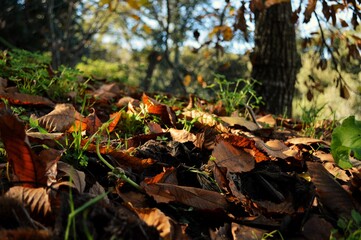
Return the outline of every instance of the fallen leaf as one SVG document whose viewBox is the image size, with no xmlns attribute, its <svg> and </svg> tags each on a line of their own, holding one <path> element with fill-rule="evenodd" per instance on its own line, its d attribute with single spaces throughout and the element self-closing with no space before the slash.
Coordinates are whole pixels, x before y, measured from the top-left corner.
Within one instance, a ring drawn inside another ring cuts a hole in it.
<svg viewBox="0 0 361 240">
<path fill-rule="evenodd" d="M 153 197 L 156 202 L 161 203 L 177 202 L 202 210 L 209 210 L 213 211 L 221 209 L 222 210 L 227 210 L 228 204 L 224 196 L 219 193 L 202 189 L 191 187 L 162 183 L 156 183 L 143 186 L 147 194 Z"/>
<path fill-rule="evenodd" d="M 10 163 L 18 180 L 25 186 L 31 187 L 36 186 L 39 184 L 45 186 L 49 183 L 54 182 L 48 176 L 56 174 L 56 167 L 52 168 L 55 163 L 59 160 L 61 153 L 53 149 L 43 150 L 39 156 L 36 156 L 31 149 L 25 132 L 24 125 L 13 115 L 9 111 L 5 111 L 0 114 L 0 130 L 1 138 L 4 144 L 7 155 L 8 162 Z"/>
<path fill-rule="evenodd" d="M 306 162 L 306 163 L 312 179 L 312 181 L 316 187 L 316 191 L 322 204 L 335 213 L 339 217 L 349 217 L 352 209 L 355 209 L 355 207 L 352 200 L 346 191 L 342 187 L 327 170 L 323 167 L 321 163 L 317 162 L 310 162 Z"/>
<path fill-rule="evenodd" d="M 180 130 L 173 128 L 171 128 L 167 131 L 169 131 L 171 136 L 173 140 L 179 142 L 184 143 L 189 141 L 192 142 L 196 140 L 196 136 L 194 134 L 182 129 Z"/>
<path fill-rule="evenodd" d="M 220 117 L 221 120 L 229 125 L 229 126 L 234 127 L 238 126 L 243 127 L 250 131 L 254 131 L 258 129 L 259 129 L 258 125 L 253 122 L 249 121 L 244 118 L 240 117 Z M 228 126 L 226 125 L 225 125 L 226 127 Z"/>
<path fill-rule="evenodd" d="M 0 98 L 7 99 L 11 104 L 18 105 L 37 105 L 54 106 L 54 103 L 48 99 L 40 96 L 31 95 L 27 94 L 14 92 L 15 93 L 6 93 L 2 92 L 4 93 L 0 93 Z"/>
<path fill-rule="evenodd" d="M 242 225 L 232 222 L 231 229 L 233 239 L 240 239 L 255 240 L 262 239 L 265 233 L 267 233 L 267 231 L 263 229 L 260 229 L 244 225 Z"/>
<path fill-rule="evenodd" d="M 173 220 L 164 214 L 163 212 L 156 208 L 136 208 L 133 210 L 135 210 L 140 218 L 150 226 L 155 227 L 159 232 L 160 236 L 164 239 L 168 240 L 175 239 L 189 239 L 188 237 L 182 229 L 180 225 L 178 224 Z"/>
<path fill-rule="evenodd" d="M 42 188 L 29 188 L 21 186 L 14 186 L 9 189 L 4 195 L 15 199 L 21 202 L 27 207 L 31 210 L 32 213 L 38 214 L 44 216 L 45 216 L 51 213 L 52 211 L 49 194 L 50 189 Z"/>
<path fill-rule="evenodd" d="M 112 157 L 117 164 L 128 166 L 133 168 L 133 170 L 137 171 L 141 171 L 155 163 L 155 160 L 151 159 L 152 158 L 142 159 L 138 158 L 130 155 L 122 151 L 116 150 L 118 151 L 113 151 L 107 154 Z"/>
<path fill-rule="evenodd" d="M 74 131 L 85 130 L 87 126 L 85 118 L 78 112 L 75 109 L 72 104 L 57 104 L 54 109 L 54 110 L 47 114 L 48 115 L 43 116 L 38 119 L 39 125 L 45 128 L 50 132 L 63 132 L 69 129 L 69 131 Z"/>
<path fill-rule="evenodd" d="M 217 143 L 211 155 L 215 157 L 215 163 L 220 167 L 224 167 L 230 172 L 239 173 L 243 172 L 247 172 L 251 170 L 255 167 L 255 161 L 253 157 L 249 154 L 242 150 L 234 147 L 230 143 L 223 141 L 219 141 L 221 142 Z"/>
</svg>

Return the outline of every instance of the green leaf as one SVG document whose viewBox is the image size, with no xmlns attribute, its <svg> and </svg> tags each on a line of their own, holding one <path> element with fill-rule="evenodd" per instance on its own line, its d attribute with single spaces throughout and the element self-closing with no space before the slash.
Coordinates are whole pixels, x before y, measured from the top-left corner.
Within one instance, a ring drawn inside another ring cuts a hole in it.
<svg viewBox="0 0 361 240">
<path fill-rule="evenodd" d="M 351 155 L 358 160 L 361 160 L 361 121 L 356 120 L 354 116 L 351 116 L 343 121 L 342 125 L 334 129 L 332 134 L 331 149 L 332 156 L 333 156 L 337 165 L 343 169 L 347 169 L 352 167 L 350 160 L 350 155 Z"/>
</svg>

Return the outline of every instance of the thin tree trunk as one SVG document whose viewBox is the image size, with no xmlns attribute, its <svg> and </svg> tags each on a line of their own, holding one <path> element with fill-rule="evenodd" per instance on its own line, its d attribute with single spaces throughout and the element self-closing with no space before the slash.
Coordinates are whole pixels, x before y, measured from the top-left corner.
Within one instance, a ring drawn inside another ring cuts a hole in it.
<svg viewBox="0 0 361 240">
<path fill-rule="evenodd" d="M 269 8 L 257 13 L 256 14 L 255 47 L 253 55 L 251 60 L 253 65 L 252 76 L 256 80 L 260 81 L 262 85 L 257 89 L 258 94 L 262 96 L 266 106 L 261 107 L 265 112 L 276 114 L 285 114 L 290 117 L 292 113 L 292 103 L 296 80 L 296 76 L 300 68 L 300 58 L 297 52 L 296 46 L 295 29 L 294 25 L 291 20 L 291 16 L 292 12 L 291 3 L 287 2 L 273 5 Z"/>
</svg>

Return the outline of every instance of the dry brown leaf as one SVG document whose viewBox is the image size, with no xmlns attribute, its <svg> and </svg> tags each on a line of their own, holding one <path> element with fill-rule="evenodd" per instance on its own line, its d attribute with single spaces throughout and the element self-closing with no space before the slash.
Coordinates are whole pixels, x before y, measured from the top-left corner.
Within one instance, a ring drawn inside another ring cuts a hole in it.
<svg viewBox="0 0 361 240">
<path fill-rule="evenodd" d="M 167 168 L 162 172 L 153 177 L 149 178 L 145 178 L 144 182 L 147 184 L 160 183 L 165 183 L 177 185 L 178 183 L 176 172 L 175 168 L 173 167 L 169 167 L 171 168 Z"/>
<path fill-rule="evenodd" d="M 142 171 L 146 168 L 154 164 L 155 162 L 155 160 L 149 158 L 145 159 L 141 159 L 130 155 L 124 152 L 117 150 L 118 151 L 113 151 L 107 154 L 114 158 L 115 162 L 121 165 L 120 166 L 124 165 L 127 166 L 132 167 L 133 170 L 138 171 Z"/>
<path fill-rule="evenodd" d="M 234 127 L 238 126 L 243 127 L 250 131 L 254 131 L 258 129 L 259 129 L 258 125 L 253 122 L 249 121 L 242 117 L 220 117 L 221 120 L 226 123 L 226 124 L 223 124 L 227 127 L 227 123 L 229 126 Z"/>
<path fill-rule="evenodd" d="M 279 140 L 271 140 L 265 143 L 261 140 L 259 139 L 255 139 L 255 144 L 258 149 L 260 149 L 265 152 L 270 156 L 274 158 L 276 158 L 285 159 L 289 157 L 293 157 L 297 156 L 298 152 L 299 151 L 291 150 L 289 147 Z"/>
<path fill-rule="evenodd" d="M 306 162 L 306 163 L 313 182 L 316 187 L 316 191 L 322 204 L 328 208 L 332 211 L 339 217 L 349 217 L 352 209 L 356 209 L 351 198 L 348 194 L 342 187 L 327 170 L 323 167 L 321 163 L 317 162 L 310 162 Z"/>
<path fill-rule="evenodd" d="M 154 198 L 156 202 L 161 203 L 177 202 L 193 207 L 197 209 L 206 210 L 217 210 L 221 209 L 226 210 L 228 206 L 228 204 L 224 196 L 219 193 L 202 189 L 192 187 L 180 186 L 171 184 L 161 183 L 154 184 L 144 185 L 144 189 L 146 193 Z"/>
<path fill-rule="evenodd" d="M 267 233 L 267 230 L 261 229 L 256 228 L 244 225 L 242 225 L 232 222 L 231 230 L 233 238 L 234 239 L 241 239 L 254 240 L 261 239 L 263 238 L 263 234 Z"/>
<path fill-rule="evenodd" d="M 17 229 L 6 229 L 0 230 L 0 239 L 5 240 L 14 240 L 18 239 L 18 240 L 22 239 L 31 240 L 49 240 L 53 239 L 51 231 L 47 229 L 48 230 L 41 230 L 25 228 L 19 228 Z"/>
<path fill-rule="evenodd" d="M 312 215 L 305 223 L 302 229 L 302 235 L 306 237 L 306 239 L 330 239 L 330 234 L 332 230 L 334 228 L 331 223 L 328 222 L 324 219 L 319 216 L 315 215 Z"/>
<path fill-rule="evenodd" d="M 228 131 L 227 127 L 220 123 L 216 120 L 217 116 L 209 113 L 194 109 L 195 110 L 185 111 L 181 114 L 191 120 L 196 119 L 198 123 L 204 126 L 213 127 L 215 127 L 218 131 L 222 132 L 227 133 Z"/>
<path fill-rule="evenodd" d="M 62 153 L 59 151 L 52 149 L 43 150 L 39 156 L 35 155 L 28 142 L 28 139 L 25 133 L 25 128 L 21 121 L 9 112 L 5 111 L 0 114 L 0 128 L 1 138 L 4 144 L 7 155 L 8 161 L 11 165 L 17 179 L 19 181 L 25 186 L 32 187 L 39 185 L 46 185 L 54 182 L 54 176 L 52 180 L 51 174 L 56 176 L 56 162 L 59 160 Z"/>
<path fill-rule="evenodd" d="M 92 112 L 85 118 L 86 126 L 86 131 L 88 136 L 94 135 L 102 125 L 102 124 L 101 120 L 97 117 L 95 110 L 96 109 L 92 109 Z"/>
<path fill-rule="evenodd" d="M 245 151 L 238 149 L 234 147 L 229 143 L 224 141 L 219 141 L 221 142 L 217 143 L 211 155 L 216 158 L 215 162 L 218 167 L 225 167 L 229 172 L 238 173 L 251 171 L 255 166 L 255 161 L 253 157 Z"/>
<path fill-rule="evenodd" d="M 94 98 L 101 102 L 107 102 L 115 98 L 120 94 L 120 90 L 118 85 L 115 83 L 111 83 L 109 84 L 105 84 L 103 85 L 93 93 Z"/>
<path fill-rule="evenodd" d="M 32 213 L 38 214 L 44 216 L 46 216 L 52 212 L 51 204 L 50 202 L 49 191 L 51 191 L 51 189 L 39 188 L 30 188 L 19 186 L 14 186 L 9 189 L 5 194 L 5 196 L 13 198 L 21 202 L 27 207 L 30 209 Z"/>
<path fill-rule="evenodd" d="M 323 144 L 327 146 L 330 146 L 330 143 L 326 141 L 318 139 L 313 138 L 298 137 L 294 138 L 291 138 L 289 139 L 284 143 L 289 144 L 299 145 L 300 144 L 305 145 L 309 145 L 315 143 L 319 143 Z"/>
<path fill-rule="evenodd" d="M 270 127 L 274 127 L 276 124 L 277 123 L 275 118 L 270 114 L 257 118 L 257 122 L 262 123 L 265 125 Z"/>
<path fill-rule="evenodd" d="M 264 161 L 269 160 L 269 157 L 267 156 L 257 148 L 255 144 L 255 140 L 251 139 L 247 137 L 240 136 L 228 134 L 223 134 L 219 136 L 217 136 L 217 139 L 223 139 L 223 140 L 228 142 L 235 147 L 240 148 L 249 153 L 253 156 L 256 161 L 256 162 L 260 162 Z"/>
<path fill-rule="evenodd" d="M 196 140 L 196 136 L 194 134 L 182 129 L 180 130 L 174 128 L 170 128 L 169 131 L 171 136 L 173 140 L 174 141 L 175 141 L 183 143 L 190 141 L 190 142 L 194 142 Z"/>
<path fill-rule="evenodd" d="M 78 131 L 80 129 L 85 130 L 87 126 L 85 118 L 78 112 L 75 109 L 72 104 L 57 104 L 54 109 L 54 110 L 47 114 L 48 115 L 43 116 L 38 119 L 39 125 L 45 128 L 50 132 L 63 132 L 67 130 L 75 124 L 74 130 Z"/>
<path fill-rule="evenodd" d="M 64 176 L 69 177 L 69 178 L 71 181 L 70 187 L 71 186 L 78 190 L 79 193 L 83 193 L 86 187 L 85 174 L 84 172 L 74 169 L 74 167 L 68 164 L 61 161 L 59 161 L 58 164 L 58 171 L 63 173 L 61 175 L 63 178 Z"/>
<path fill-rule="evenodd" d="M 4 93 L 0 93 L 0 98 L 7 99 L 11 104 L 18 105 L 39 105 L 54 106 L 54 103 L 48 99 L 40 96 L 31 95 L 27 94 L 14 92 L 15 93 L 6 93 L 2 92 Z"/>
<path fill-rule="evenodd" d="M 157 208 L 137 208 L 133 210 L 135 210 L 140 218 L 145 222 L 146 222 L 148 226 L 152 226 L 156 228 L 163 240 L 164 239 L 168 240 L 175 239 L 189 239 L 185 233 L 179 225 Z"/>
</svg>

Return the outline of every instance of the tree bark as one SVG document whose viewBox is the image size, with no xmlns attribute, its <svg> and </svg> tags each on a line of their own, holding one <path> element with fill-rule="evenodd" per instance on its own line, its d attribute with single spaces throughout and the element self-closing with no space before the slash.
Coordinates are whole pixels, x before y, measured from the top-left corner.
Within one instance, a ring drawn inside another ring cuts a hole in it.
<svg viewBox="0 0 361 240">
<path fill-rule="evenodd" d="M 254 14 L 256 15 L 255 43 L 255 49 L 251 58 L 253 67 L 251 76 L 262 84 L 256 90 L 258 95 L 262 96 L 265 105 L 260 109 L 268 113 L 291 116 L 292 112 L 292 103 L 296 80 L 296 76 L 301 66 L 300 58 L 297 52 L 296 46 L 295 27 L 291 20 L 292 10 L 290 2 L 285 3 L 275 4 L 269 8 Z"/>
</svg>

